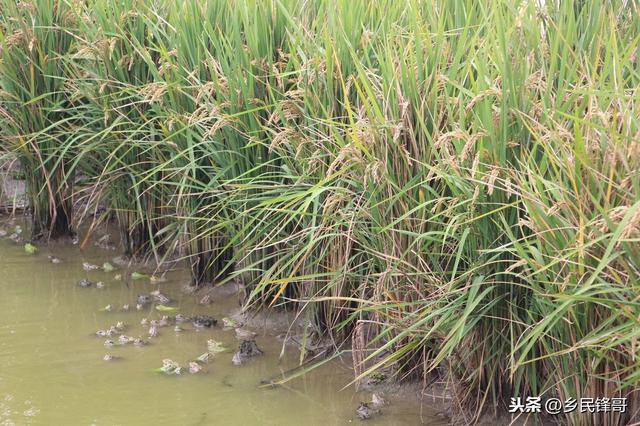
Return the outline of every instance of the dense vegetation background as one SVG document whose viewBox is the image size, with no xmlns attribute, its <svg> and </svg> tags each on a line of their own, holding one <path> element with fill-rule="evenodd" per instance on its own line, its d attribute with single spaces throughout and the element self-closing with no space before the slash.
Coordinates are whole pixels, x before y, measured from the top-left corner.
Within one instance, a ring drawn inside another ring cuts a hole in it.
<svg viewBox="0 0 640 426">
<path fill-rule="evenodd" d="M 502 409 L 509 396 L 575 397 L 628 397 L 628 413 L 565 414 L 566 424 L 627 425 L 640 407 L 638 341 L 640 334 L 640 58 L 640 5 L 637 0 L 511 1 L 222 0 L 218 1 L 158 0 L 0 0 L 0 156 L 18 159 L 28 184 L 34 239 L 67 236 L 101 204 L 109 207 L 98 219 L 117 218 L 125 254 L 135 257 L 185 255 L 196 285 L 243 278 L 254 306 L 285 305 L 299 310 L 312 324 L 309 333 L 352 344 L 357 378 L 388 367 L 399 377 L 444 378 L 455 397 L 454 407 L 468 424 L 483 410 Z"/>
</svg>

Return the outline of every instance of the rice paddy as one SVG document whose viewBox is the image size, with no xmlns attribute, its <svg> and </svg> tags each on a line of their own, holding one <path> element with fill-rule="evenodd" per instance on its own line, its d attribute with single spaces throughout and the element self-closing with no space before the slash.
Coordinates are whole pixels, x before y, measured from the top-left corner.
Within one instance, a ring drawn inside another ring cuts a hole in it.
<svg viewBox="0 0 640 426">
<path fill-rule="evenodd" d="M 0 158 L 19 162 L 27 188 L 33 243 L 69 236 L 88 223 L 89 233 L 103 222 L 117 223 L 123 254 L 135 260 L 180 258 L 189 265 L 193 286 L 219 285 L 234 280 L 245 283 L 247 309 L 287 309 L 308 320 L 308 339 L 330 340 L 335 350 L 352 353 L 355 384 L 379 371 L 401 380 L 446 383 L 455 421 L 471 425 L 486 414 L 506 414 L 511 397 L 574 398 L 627 398 L 626 412 L 564 412 L 551 419 L 569 425 L 625 425 L 640 421 L 638 338 L 640 334 L 640 4 L 637 0 L 509 1 L 222 0 L 218 1 L 162 0 L 0 0 Z"/>
</svg>

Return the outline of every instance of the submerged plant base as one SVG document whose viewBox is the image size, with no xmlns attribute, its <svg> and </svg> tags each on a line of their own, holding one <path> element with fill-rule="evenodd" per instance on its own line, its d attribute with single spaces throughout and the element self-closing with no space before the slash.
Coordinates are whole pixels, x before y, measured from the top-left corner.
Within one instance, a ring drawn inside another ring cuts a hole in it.
<svg viewBox="0 0 640 426">
<path fill-rule="evenodd" d="M 43 208 L 32 208 L 32 238 L 34 241 L 43 240 L 55 240 L 65 238 L 73 238 L 76 234 L 71 227 L 72 219 L 72 206 L 70 202 L 57 200 L 52 208 L 53 211 Z"/>
<path fill-rule="evenodd" d="M 187 247 L 189 253 L 187 258 L 189 263 L 192 281 L 192 285 L 197 288 L 207 285 L 212 285 L 228 277 L 234 271 L 233 259 L 234 251 L 232 247 L 225 247 L 227 243 L 225 238 L 217 237 L 201 239 L 190 243 Z"/>
</svg>

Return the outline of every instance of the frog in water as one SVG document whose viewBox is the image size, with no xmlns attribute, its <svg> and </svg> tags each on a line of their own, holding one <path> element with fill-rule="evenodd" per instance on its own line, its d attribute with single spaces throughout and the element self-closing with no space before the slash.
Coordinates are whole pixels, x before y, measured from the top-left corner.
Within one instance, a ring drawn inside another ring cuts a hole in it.
<svg viewBox="0 0 640 426">
<path fill-rule="evenodd" d="M 84 288 L 88 288 L 92 286 L 93 284 L 94 283 L 85 278 L 79 280 L 78 283 L 77 283 L 79 287 Z"/>
<path fill-rule="evenodd" d="M 144 306 L 152 303 L 152 297 L 148 294 L 139 294 L 136 299 L 137 305 L 141 305 Z"/>
<path fill-rule="evenodd" d="M 193 326 L 197 328 L 209 328 L 214 326 L 217 324 L 217 320 L 214 318 L 210 316 L 206 315 L 197 315 L 193 317 L 192 322 Z"/>
</svg>

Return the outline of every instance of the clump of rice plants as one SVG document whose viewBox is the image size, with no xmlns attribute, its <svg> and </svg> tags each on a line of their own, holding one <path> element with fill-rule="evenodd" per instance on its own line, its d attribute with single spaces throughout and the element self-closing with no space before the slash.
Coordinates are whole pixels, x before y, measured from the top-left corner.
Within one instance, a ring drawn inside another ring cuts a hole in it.
<svg viewBox="0 0 640 426">
<path fill-rule="evenodd" d="M 3 1 L 0 5 L 1 11 L 0 26 L 0 118 L 2 125 L 0 140 L 4 148 L 17 155 L 26 181 L 31 217 L 31 231 L 33 239 L 62 237 L 72 235 L 72 197 L 74 181 L 73 163 L 73 144 L 68 142 L 73 139 L 73 120 L 67 109 L 72 105 L 68 95 L 65 58 L 73 46 L 73 32 L 77 22 L 73 10 L 65 3 L 54 0 L 19 1 Z"/>
<path fill-rule="evenodd" d="M 77 80 L 87 102 L 79 118 L 89 125 L 92 133 L 83 147 L 83 153 L 90 153 L 84 163 L 86 175 L 96 178 L 91 183 L 101 190 L 117 220 L 125 256 L 140 258 L 161 252 L 164 240 L 160 234 L 165 227 L 163 220 L 168 208 L 166 186 L 155 186 L 150 183 L 153 178 L 160 179 L 163 173 L 155 167 L 163 158 L 165 151 L 161 149 L 162 125 L 158 122 L 157 105 L 162 104 L 166 89 L 160 82 L 156 82 L 159 76 L 159 56 L 154 47 L 157 40 L 151 35 L 161 30 L 163 23 L 151 18 L 154 13 L 163 13 L 152 6 L 136 1 L 118 2 L 97 1 L 86 4 L 82 10 L 82 22 L 77 51 L 72 57 Z"/>
<path fill-rule="evenodd" d="M 198 285 L 225 280 L 234 269 L 236 261 L 244 252 L 241 247 L 247 227 L 240 212 L 252 205 L 251 198 L 257 190 L 253 182 L 271 165 L 270 153 L 264 141 L 268 135 L 263 124 L 268 121 L 270 114 L 268 89 L 275 79 L 271 74 L 284 36 L 282 11 L 274 5 L 262 3 L 236 5 L 229 2 L 210 2 L 201 4 L 183 4 L 171 9 L 168 18 L 172 26 L 158 48 L 162 60 L 160 79 L 168 91 L 165 101 L 161 106 L 164 139 L 171 152 L 162 168 L 170 170 L 171 179 L 155 182 L 159 185 L 171 185 L 178 218 L 177 228 L 192 275 L 192 283 Z"/>
</svg>

